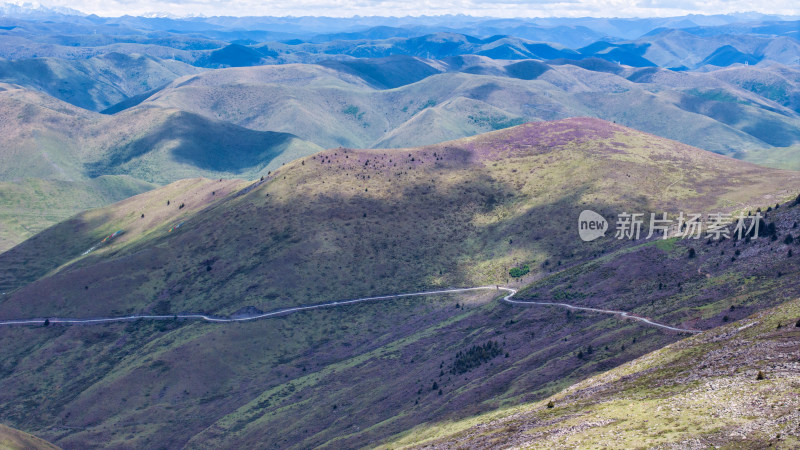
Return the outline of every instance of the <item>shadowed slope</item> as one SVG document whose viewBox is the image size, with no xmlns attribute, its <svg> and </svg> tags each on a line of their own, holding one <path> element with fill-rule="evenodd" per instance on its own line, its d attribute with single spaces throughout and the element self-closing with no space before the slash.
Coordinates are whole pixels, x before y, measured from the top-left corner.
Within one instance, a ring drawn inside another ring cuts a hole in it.
<svg viewBox="0 0 800 450">
<path fill-rule="evenodd" d="M 41 91 L 73 105 L 90 110 L 97 111 L 103 110 L 126 99 L 158 88 L 180 76 L 197 73 L 201 70 L 179 61 L 155 58 L 151 56 L 133 55 L 113 52 L 101 56 L 80 60 L 66 60 L 54 58 L 28 59 L 9 61 L 0 61 L 0 81 L 16 84 Z"/>
<path fill-rule="evenodd" d="M 798 377 L 798 353 L 796 343 L 800 330 L 795 324 L 800 318 L 800 301 L 794 300 L 775 308 L 673 344 L 602 374 L 580 382 L 549 398 L 536 403 L 464 421 L 414 431 L 387 448 L 423 447 L 428 448 L 493 448 L 512 445 L 533 448 L 613 446 L 620 447 L 651 446 L 711 446 L 743 448 L 793 448 L 800 444 L 797 425 L 800 406 L 797 395 Z"/>
</svg>

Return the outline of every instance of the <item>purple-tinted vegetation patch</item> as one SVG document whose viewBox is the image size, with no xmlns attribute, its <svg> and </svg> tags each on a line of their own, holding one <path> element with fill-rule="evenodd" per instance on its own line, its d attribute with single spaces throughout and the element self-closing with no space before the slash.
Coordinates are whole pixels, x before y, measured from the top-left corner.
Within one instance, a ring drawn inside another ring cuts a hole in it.
<svg viewBox="0 0 800 450">
<path fill-rule="evenodd" d="M 554 148 L 565 146 L 572 143 L 579 143 L 612 138 L 616 133 L 625 132 L 624 128 L 599 119 L 589 118 L 571 118 L 552 122 L 537 122 L 521 125 L 500 133 L 494 134 L 471 141 L 463 145 L 463 148 L 474 152 L 478 159 L 494 159 L 499 156 L 507 157 L 514 153 L 527 154 L 538 154 L 545 153 Z"/>
</svg>

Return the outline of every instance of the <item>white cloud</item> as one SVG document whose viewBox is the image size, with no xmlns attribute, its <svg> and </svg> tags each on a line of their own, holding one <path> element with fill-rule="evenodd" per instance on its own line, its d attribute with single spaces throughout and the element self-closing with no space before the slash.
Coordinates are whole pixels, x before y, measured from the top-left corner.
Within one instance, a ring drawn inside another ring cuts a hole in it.
<svg viewBox="0 0 800 450">
<path fill-rule="evenodd" d="M 337 0 L 295 0 L 289 1 L 221 0 L 45 0 L 40 3 L 48 7 L 68 7 L 103 16 L 136 15 L 157 12 L 175 16 L 216 15 L 239 16 L 318 16 L 347 17 L 355 15 L 368 16 L 408 16 L 454 14 L 463 14 L 475 16 L 512 17 L 640 17 L 673 16 L 691 14 L 719 14 L 754 11 L 769 14 L 800 15 L 800 4 L 795 0 L 777 0 L 755 3 L 750 0 L 502 0 L 440 0 L 357 0 L 353 1 Z"/>
</svg>

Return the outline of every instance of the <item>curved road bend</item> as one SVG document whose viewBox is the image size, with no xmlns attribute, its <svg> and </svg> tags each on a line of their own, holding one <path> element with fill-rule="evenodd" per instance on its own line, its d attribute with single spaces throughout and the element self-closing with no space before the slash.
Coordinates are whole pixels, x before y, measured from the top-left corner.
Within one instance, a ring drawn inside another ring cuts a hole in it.
<svg viewBox="0 0 800 450">
<path fill-rule="evenodd" d="M 468 292 L 478 290 L 502 290 L 509 293 L 501 300 L 510 304 L 542 306 L 559 306 L 574 310 L 580 310 L 617 315 L 639 321 L 646 324 L 675 332 L 692 333 L 699 333 L 699 330 L 684 329 L 654 322 L 648 319 L 633 315 L 628 312 L 578 306 L 565 303 L 525 301 L 511 299 L 518 291 L 512 288 L 493 286 L 482 286 L 469 288 L 459 288 L 369 297 L 287 308 L 250 316 L 233 318 L 227 317 L 219 317 L 196 313 L 164 315 L 151 315 L 141 314 L 124 316 L 83 319 L 71 318 L 46 318 L 11 320 L 0 320 L 0 326 L 25 325 L 41 325 L 46 319 L 51 324 L 81 324 L 85 325 L 132 321 L 142 319 L 155 320 L 185 319 L 221 323 L 243 322 L 279 316 L 301 311 L 341 306 L 372 301 L 388 300 L 409 297 Z"/>
</svg>

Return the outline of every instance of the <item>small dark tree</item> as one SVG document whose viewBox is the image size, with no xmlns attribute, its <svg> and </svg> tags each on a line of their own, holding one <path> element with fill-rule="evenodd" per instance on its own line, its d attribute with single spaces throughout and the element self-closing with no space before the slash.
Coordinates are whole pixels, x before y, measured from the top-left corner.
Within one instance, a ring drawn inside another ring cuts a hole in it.
<svg viewBox="0 0 800 450">
<path fill-rule="evenodd" d="M 795 325 L 795 327 L 800 328 L 800 319 L 798 319 Z"/>
<path fill-rule="evenodd" d="M 547 408 L 550 409 L 554 408 L 554 404 L 552 400 L 550 400 L 547 405 Z"/>
<path fill-rule="evenodd" d="M 688 252 L 688 258 L 694 258 L 696 256 L 696 252 L 694 248 L 690 248 Z"/>
<path fill-rule="evenodd" d="M 44 327 L 46 327 L 50 325 L 50 323 L 49 319 L 45 319 L 44 323 L 43 324 Z"/>
<path fill-rule="evenodd" d="M 437 382 L 434 381 L 432 386 L 431 390 L 437 390 L 439 388 Z"/>
<path fill-rule="evenodd" d="M 784 243 L 788 245 L 791 245 L 794 241 L 794 239 L 792 235 L 791 234 L 787 234 L 784 240 Z"/>
<path fill-rule="evenodd" d="M 759 370 L 756 377 L 756 380 L 763 380 L 765 379 L 765 375 L 764 375 L 763 371 Z"/>
</svg>

